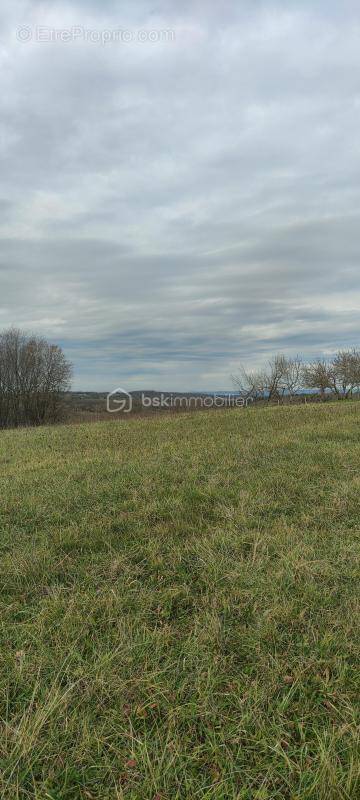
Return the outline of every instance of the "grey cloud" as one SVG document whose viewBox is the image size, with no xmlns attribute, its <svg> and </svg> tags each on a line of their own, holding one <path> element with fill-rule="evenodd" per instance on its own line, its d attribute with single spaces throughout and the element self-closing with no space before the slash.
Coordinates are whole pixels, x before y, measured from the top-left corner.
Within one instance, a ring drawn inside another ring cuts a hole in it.
<svg viewBox="0 0 360 800">
<path fill-rule="evenodd" d="M 208 388 L 226 383 L 239 360 L 259 364 L 275 349 L 314 355 L 357 343 L 360 295 L 358 278 L 359 226 L 359 46 L 360 15 L 357 3 L 320 2 L 267 3 L 149 2 L 59 2 L 54 5 L 5 1 L 3 10 L 2 69 L 0 228 L 0 325 L 19 324 L 60 340 L 74 360 L 78 386 L 100 389 L 120 382 L 123 373 L 134 386 L 159 381 L 167 388 Z M 176 41 L 159 44 L 23 43 L 16 41 L 15 30 L 21 24 L 135 29 L 175 28 Z"/>
</svg>

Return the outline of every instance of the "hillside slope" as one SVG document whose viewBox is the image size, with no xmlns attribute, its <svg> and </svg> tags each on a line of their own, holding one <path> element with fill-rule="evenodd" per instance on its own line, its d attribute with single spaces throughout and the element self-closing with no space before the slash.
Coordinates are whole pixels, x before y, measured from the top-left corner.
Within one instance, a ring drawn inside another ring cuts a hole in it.
<svg viewBox="0 0 360 800">
<path fill-rule="evenodd" d="M 85 425 L 11 431 L 0 434 L 1 615 L 0 678 L 0 797 L 69 800 L 88 798 L 144 800 L 188 798 L 259 800 L 339 800 L 358 797 L 356 702 L 358 694 L 358 633 L 360 490 L 359 402 L 310 406 L 199 413 Z"/>
</svg>

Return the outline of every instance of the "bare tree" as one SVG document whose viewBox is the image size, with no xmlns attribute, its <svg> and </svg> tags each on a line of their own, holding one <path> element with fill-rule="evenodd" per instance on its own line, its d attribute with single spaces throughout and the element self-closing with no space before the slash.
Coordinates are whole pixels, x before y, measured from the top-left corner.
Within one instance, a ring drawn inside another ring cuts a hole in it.
<svg viewBox="0 0 360 800">
<path fill-rule="evenodd" d="M 52 422 L 59 418 L 62 395 L 69 389 L 72 369 L 60 347 L 50 344 L 43 338 L 29 335 L 17 329 L 11 329 L 0 334 L 0 427 L 24 424 L 40 424 L 47 421 Z"/>
<path fill-rule="evenodd" d="M 286 375 L 288 367 L 288 361 L 285 356 L 281 354 L 277 354 L 269 361 L 266 373 L 266 383 L 265 387 L 268 399 L 268 401 L 283 398 L 286 390 Z"/>
<path fill-rule="evenodd" d="M 275 355 L 268 363 L 267 367 L 261 371 L 246 371 L 244 367 L 240 368 L 238 375 L 232 377 L 233 382 L 242 397 L 265 398 L 269 401 L 282 400 L 286 394 L 291 401 L 301 388 L 306 388 L 318 391 L 322 399 L 326 401 L 326 394 L 335 395 L 339 398 L 348 398 L 356 391 L 360 391 L 360 350 L 354 349 L 338 351 L 332 360 L 318 359 L 308 364 L 303 364 L 300 356 L 289 358 L 281 354 Z"/>
<path fill-rule="evenodd" d="M 360 385 L 360 352 L 354 349 L 346 351 L 339 351 L 334 358 L 331 364 L 331 378 L 333 387 L 336 394 L 346 398 L 350 396 L 355 389 L 359 389 Z"/>
<path fill-rule="evenodd" d="M 263 372 L 257 371 L 246 371 L 242 365 L 238 375 L 232 375 L 232 379 L 234 386 L 237 390 L 242 398 L 246 399 L 264 397 L 266 381 L 266 376 Z"/>
<path fill-rule="evenodd" d="M 233 382 L 243 397 L 266 397 L 269 401 L 282 398 L 290 385 L 295 385 L 295 358 L 294 364 L 283 355 L 278 354 L 268 362 L 267 368 L 261 371 L 253 371 L 247 372 L 242 366 L 237 376 L 232 376 Z"/>
<path fill-rule="evenodd" d="M 360 388 L 360 352 L 355 349 L 346 351 L 339 351 L 335 356 L 332 361 L 318 360 L 306 366 L 303 371 L 303 382 L 306 387 L 318 390 L 323 400 L 325 399 L 327 390 L 339 397 L 347 398 L 352 394 L 354 390 Z"/>
<path fill-rule="evenodd" d="M 289 359 L 287 361 L 284 377 L 284 381 L 287 393 L 291 401 L 293 398 L 302 387 L 303 367 L 301 357 L 297 356 Z"/>
<path fill-rule="evenodd" d="M 333 391 L 333 377 L 331 367 L 328 362 L 319 359 L 310 364 L 306 365 L 303 369 L 303 383 L 305 388 L 313 389 L 319 391 L 321 396 L 322 400 L 326 400 L 326 391 L 329 390 Z"/>
</svg>

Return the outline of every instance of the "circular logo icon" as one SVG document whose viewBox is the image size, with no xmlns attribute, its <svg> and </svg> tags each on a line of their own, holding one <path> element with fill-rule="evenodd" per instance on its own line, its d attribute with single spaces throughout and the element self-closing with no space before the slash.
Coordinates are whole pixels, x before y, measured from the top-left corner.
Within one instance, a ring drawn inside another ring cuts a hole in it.
<svg viewBox="0 0 360 800">
<path fill-rule="evenodd" d="M 27 42 L 31 40 L 32 38 L 32 32 L 31 28 L 24 26 L 17 28 L 16 35 L 17 40 L 23 42 Z"/>
</svg>

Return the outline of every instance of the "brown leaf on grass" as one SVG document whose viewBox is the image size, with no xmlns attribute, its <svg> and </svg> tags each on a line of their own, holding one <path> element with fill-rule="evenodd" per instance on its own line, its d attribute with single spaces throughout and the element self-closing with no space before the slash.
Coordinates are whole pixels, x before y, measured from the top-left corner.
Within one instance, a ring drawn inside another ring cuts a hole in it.
<svg viewBox="0 0 360 800">
<path fill-rule="evenodd" d="M 285 739 L 281 739 L 280 742 L 282 748 L 284 749 L 288 749 L 289 747 L 289 742 Z"/>
<path fill-rule="evenodd" d="M 109 568 L 109 570 L 110 576 L 114 578 L 121 574 L 123 570 L 123 564 L 121 560 L 119 559 L 115 559 L 110 563 Z"/>
<path fill-rule="evenodd" d="M 333 712 L 337 710 L 336 709 L 332 703 L 327 699 L 324 699 L 323 702 L 323 704 L 328 710 Z"/>
<path fill-rule="evenodd" d="M 18 663 L 20 663 L 24 660 L 25 656 L 25 651 L 23 650 L 18 650 L 15 654 L 15 658 Z"/>
<path fill-rule="evenodd" d="M 136 716 L 140 718 L 145 718 L 148 716 L 146 708 L 143 706 L 137 706 L 136 711 Z"/>
<path fill-rule="evenodd" d="M 176 745 L 174 741 L 170 741 L 167 746 L 167 748 L 171 751 L 177 750 L 176 749 Z"/>
<path fill-rule="evenodd" d="M 210 775 L 213 782 L 218 782 L 221 776 L 220 770 L 219 769 L 217 765 L 213 764 L 209 766 L 209 769 Z"/>
<path fill-rule="evenodd" d="M 288 685 L 289 685 L 293 684 L 294 680 L 293 676 L 291 675 L 285 675 L 283 679 L 285 684 Z"/>
</svg>

